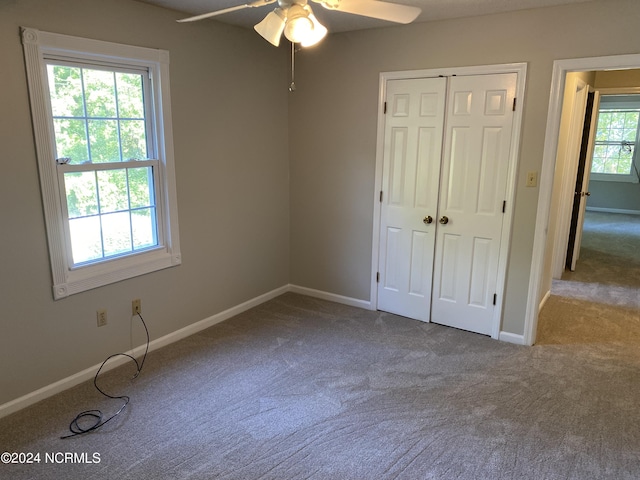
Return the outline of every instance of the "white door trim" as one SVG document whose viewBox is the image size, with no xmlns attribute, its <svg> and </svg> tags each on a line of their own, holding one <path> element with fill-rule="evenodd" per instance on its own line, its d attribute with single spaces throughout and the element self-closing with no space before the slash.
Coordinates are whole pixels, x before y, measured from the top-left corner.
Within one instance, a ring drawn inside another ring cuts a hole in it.
<svg viewBox="0 0 640 480">
<path fill-rule="evenodd" d="M 542 164 L 539 184 L 540 188 L 537 210 L 531 266 L 524 329 L 524 345 L 531 345 L 535 343 L 541 285 L 544 270 L 545 248 L 547 231 L 553 186 L 555 164 L 565 81 L 567 72 L 592 71 L 611 69 L 625 69 L 640 68 L 640 54 L 603 57 L 594 57 L 560 60 L 554 61 Z"/>
<path fill-rule="evenodd" d="M 373 200 L 374 205 L 373 214 L 372 249 L 370 296 L 372 308 L 377 310 L 377 283 L 376 278 L 379 267 L 378 263 L 379 255 L 380 214 L 381 210 L 379 196 L 382 189 L 383 149 L 384 141 L 384 103 L 386 96 L 386 85 L 389 80 L 419 78 L 458 75 L 476 75 L 487 74 L 516 73 L 518 78 L 516 89 L 517 106 L 514 116 L 512 139 L 507 182 L 505 218 L 501 239 L 501 245 L 499 257 L 497 282 L 496 287 L 498 298 L 493 320 L 492 338 L 499 339 L 503 306 L 507 264 L 509 252 L 515 199 L 517 168 L 520 150 L 520 143 L 527 64 L 523 63 L 477 66 L 390 72 L 384 72 L 380 73 L 379 89 L 376 158 Z"/>
</svg>

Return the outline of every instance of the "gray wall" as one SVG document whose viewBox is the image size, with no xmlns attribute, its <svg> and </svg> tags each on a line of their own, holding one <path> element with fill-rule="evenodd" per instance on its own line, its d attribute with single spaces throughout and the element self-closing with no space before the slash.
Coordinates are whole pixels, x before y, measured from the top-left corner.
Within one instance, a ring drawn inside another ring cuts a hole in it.
<svg viewBox="0 0 640 480">
<path fill-rule="evenodd" d="M 190 25 L 176 24 L 179 13 L 127 0 L 0 0 L 0 163 L 0 250 L 2 257 L 0 279 L 0 405 L 101 362 L 107 355 L 130 349 L 130 300 L 141 297 L 144 316 L 153 340 L 288 283 L 289 266 L 287 50 L 273 48 L 253 32 L 208 21 Z M 128 44 L 169 50 L 178 205 L 183 265 L 96 289 L 53 302 L 51 290 L 51 279 L 19 26 Z M 109 325 L 96 328 L 97 308 L 107 308 Z"/>
<path fill-rule="evenodd" d="M 328 36 L 323 44 L 299 57 L 298 91 L 290 101 L 291 207 L 291 283 L 362 299 L 369 299 L 374 192 L 374 176 L 379 72 L 517 62 L 529 63 L 514 222 L 502 330 L 516 334 L 523 334 L 537 205 L 538 188 L 525 188 L 526 172 L 541 169 L 553 61 L 557 59 L 636 53 L 640 47 L 640 4 L 635 0 L 609 0 L 584 3 L 568 6 L 419 24 Z"/>
<path fill-rule="evenodd" d="M 587 207 L 592 207 L 616 210 L 630 210 L 640 212 L 640 183 L 600 181 L 590 180 L 589 185 L 589 190 L 591 194 L 587 202 Z"/>
</svg>

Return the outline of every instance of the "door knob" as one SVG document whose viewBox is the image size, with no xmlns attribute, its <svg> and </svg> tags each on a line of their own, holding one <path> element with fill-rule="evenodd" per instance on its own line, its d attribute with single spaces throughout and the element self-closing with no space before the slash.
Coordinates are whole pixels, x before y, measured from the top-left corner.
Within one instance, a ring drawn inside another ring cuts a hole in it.
<svg viewBox="0 0 640 480">
<path fill-rule="evenodd" d="M 592 194 L 589 192 L 585 192 L 585 196 L 589 196 Z"/>
<path fill-rule="evenodd" d="M 430 216 L 425 216 L 423 219 L 423 223 L 426 224 L 431 224 L 433 222 L 433 218 Z"/>
<path fill-rule="evenodd" d="M 443 216 L 439 219 L 439 223 L 445 225 L 443 224 L 447 224 L 449 221 L 449 220 L 447 216 Z"/>
</svg>

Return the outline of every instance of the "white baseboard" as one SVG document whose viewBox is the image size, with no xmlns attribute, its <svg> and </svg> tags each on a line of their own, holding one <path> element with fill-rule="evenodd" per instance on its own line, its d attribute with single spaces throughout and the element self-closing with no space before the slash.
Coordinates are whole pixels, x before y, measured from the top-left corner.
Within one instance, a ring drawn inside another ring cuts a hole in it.
<svg viewBox="0 0 640 480">
<path fill-rule="evenodd" d="M 499 335 L 499 340 L 502 341 L 519 345 L 525 345 L 524 336 L 525 335 L 514 334 L 509 332 L 501 331 Z"/>
<path fill-rule="evenodd" d="M 322 291 L 295 285 L 289 285 L 289 291 L 296 293 L 334 302 L 351 306 L 372 310 L 372 306 L 370 301 L 362 300 Z"/>
<path fill-rule="evenodd" d="M 374 309 L 371 302 L 321 291 L 295 285 L 289 285 L 289 291 L 313 297 L 361 308 L 372 310 Z M 525 345 L 524 335 L 513 334 L 513 333 L 502 331 L 499 335 L 498 340 L 519 345 Z M 551 294 L 549 291 L 546 297 Z"/>
<path fill-rule="evenodd" d="M 549 292 L 548 290 L 539 304 L 538 311 L 539 312 L 540 312 L 550 297 L 551 295 L 551 290 L 549 290 Z"/>
<path fill-rule="evenodd" d="M 250 309 L 289 291 L 291 286 L 285 285 L 231 308 L 152 341 L 149 345 L 149 351 L 155 350 L 180 340 Z M 4 404 L 0 406 L 0 418 L 11 414 L 47 398 L 93 378 L 100 367 L 100 363 L 68 377 Z M 104 366 L 103 372 L 111 370 L 129 361 L 126 357 L 116 357 Z M 141 345 L 129 353 L 135 357 L 144 354 L 145 345 Z"/>
<path fill-rule="evenodd" d="M 640 210 L 620 209 L 609 208 L 599 207 L 586 207 L 586 210 L 589 211 L 609 213 L 617 213 L 635 215 L 640 215 Z"/>
</svg>

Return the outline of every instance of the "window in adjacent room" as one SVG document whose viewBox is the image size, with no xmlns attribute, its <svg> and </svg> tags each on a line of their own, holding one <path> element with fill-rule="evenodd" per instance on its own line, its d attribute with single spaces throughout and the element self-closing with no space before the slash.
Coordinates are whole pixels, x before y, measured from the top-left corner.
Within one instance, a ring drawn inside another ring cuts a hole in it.
<svg viewBox="0 0 640 480">
<path fill-rule="evenodd" d="M 640 95 L 602 95 L 599 107 L 596 136 L 594 145 L 591 174 L 593 180 L 617 181 L 622 182 L 639 182 L 640 174 L 636 160 L 639 138 L 638 133 L 640 121 Z"/>
<path fill-rule="evenodd" d="M 59 298 L 92 288 L 171 266 L 180 263 L 178 236 L 168 83 L 168 52 L 23 29 L 23 37 L 42 190 L 54 282 L 54 297 Z"/>
</svg>

